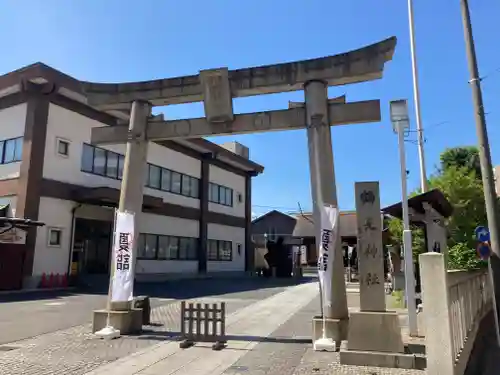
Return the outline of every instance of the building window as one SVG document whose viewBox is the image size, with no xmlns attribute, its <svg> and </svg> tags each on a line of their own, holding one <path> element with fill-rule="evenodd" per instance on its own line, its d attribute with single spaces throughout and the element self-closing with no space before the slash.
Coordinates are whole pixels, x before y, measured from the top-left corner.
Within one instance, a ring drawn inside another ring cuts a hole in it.
<svg viewBox="0 0 500 375">
<path fill-rule="evenodd" d="M 207 247 L 207 259 L 210 261 L 232 261 L 232 241 L 216 240 L 208 240 Z"/>
<path fill-rule="evenodd" d="M 210 202 L 219 204 L 227 206 L 233 206 L 233 189 L 220 185 L 213 183 L 209 183 L 209 198 Z"/>
<path fill-rule="evenodd" d="M 195 198 L 199 198 L 199 179 L 191 176 L 187 175 L 154 165 L 148 163 L 148 172 L 145 177 L 145 186 L 151 188 L 185 196 Z"/>
<path fill-rule="evenodd" d="M 237 195 L 238 199 L 238 203 L 243 203 L 243 197 L 242 193 L 239 192 Z"/>
<path fill-rule="evenodd" d="M 61 156 L 68 157 L 69 155 L 69 150 L 70 142 L 66 140 L 58 138 L 56 140 L 56 148 L 57 154 Z"/>
<path fill-rule="evenodd" d="M 170 192 L 178 194 L 182 193 L 181 192 L 181 174 L 177 172 L 171 172 L 171 188 Z"/>
<path fill-rule="evenodd" d="M 148 166 L 144 176 L 144 183 L 146 187 L 194 198 L 199 198 L 199 179 L 194 177 L 177 172 L 148 163 Z M 124 163 L 125 159 L 123 155 L 84 143 L 82 152 L 81 169 L 84 172 L 95 174 L 111 178 L 121 180 L 123 176 Z"/>
<path fill-rule="evenodd" d="M 48 246 L 55 247 L 59 247 L 61 246 L 62 238 L 62 230 L 58 228 L 48 228 Z"/>
<path fill-rule="evenodd" d="M 106 176 L 112 178 L 118 178 L 118 165 L 119 155 L 113 152 L 107 152 L 106 165 Z"/>
<path fill-rule="evenodd" d="M 94 149 L 91 145 L 83 144 L 82 154 L 81 165 L 81 169 L 82 171 L 92 173 L 93 171 L 93 159 Z"/>
<path fill-rule="evenodd" d="M 152 188 L 155 189 L 160 189 L 161 185 L 161 168 L 157 166 L 153 165 L 149 165 L 149 171 L 148 182 L 147 186 Z"/>
<path fill-rule="evenodd" d="M 139 234 L 138 251 L 138 258 L 141 259 L 168 260 L 197 260 L 197 256 L 198 242 L 197 238 L 150 234 Z"/>
<path fill-rule="evenodd" d="M 23 137 L 16 137 L 18 138 L 9 139 L 0 141 L 0 164 L 4 164 L 21 161 L 22 157 Z"/>
</svg>

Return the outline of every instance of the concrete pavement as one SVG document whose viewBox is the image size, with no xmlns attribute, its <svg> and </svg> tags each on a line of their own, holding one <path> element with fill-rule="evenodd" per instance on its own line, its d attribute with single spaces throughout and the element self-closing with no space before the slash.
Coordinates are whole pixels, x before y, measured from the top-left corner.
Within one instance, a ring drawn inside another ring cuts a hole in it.
<svg viewBox="0 0 500 375">
<path fill-rule="evenodd" d="M 346 366 L 340 365 L 338 353 L 317 353 L 312 350 L 311 339 L 311 317 L 316 314 L 319 308 L 318 290 L 316 282 L 303 285 L 291 287 L 280 293 L 261 301 L 256 302 L 228 316 L 227 322 L 228 346 L 220 352 L 213 352 L 208 344 L 200 344 L 188 349 L 180 349 L 177 341 L 162 343 L 91 371 L 85 375 L 199 375 L 234 375 L 238 374 L 255 375 L 274 374 L 272 375 L 330 374 L 371 375 L 376 374 L 397 375 L 422 375 L 423 371 L 416 371 Z M 359 294 L 349 293 L 348 298 L 351 310 L 357 310 L 359 305 Z M 400 323 L 406 323 L 403 315 Z"/>
<path fill-rule="evenodd" d="M 88 374 L 89 375 L 133 375 L 137 374 L 150 375 L 166 375 L 175 373 L 177 375 L 209 375 L 221 374 L 240 358 L 253 349 L 259 341 L 263 340 L 298 311 L 316 297 L 318 292 L 316 283 L 309 283 L 291 288 L 274 296 L 251 305 L 236 312 L 227 318 L 226 327 L 228 335 L 233 336 L 226 348 L 218 352 L 211 351 L 209 345 L 200 345 L 184 350 L 179 348 L 179 344 L 175 341 L 165 344 L 160 344 L 152 350 L 147 350 L 104 367 Z"/>
<path fill-rule="evenodd" d="M 182 291 L 179 284 L 151 286 L 151 294 L 161 298 L 191 296 L 193 302 L 215 302 L 226 301 L 229 347 L 218 352 L 202 346 L 181 350 L 175 338 L 179 331 L 179 303 L 157 302 L 152 311 L 152 325 L 145 328 L 143 335 L 122 337 L 109 342 L 97 338 L 90 333 L 89 316 L 83 324 L 0 346 L 0 375 L 49 375 L 132 374 L 153 375 L 157 372 L 183 374 L 265 375 L 347 374 L 351 375 L 396 374 L 421 375 L 422 372 L 343 366 L 339 364 L 338 353 L 317 353 L 313 351 L 310 339 L 311 331 L 311 317 L 318 314 L 319 304 L 316 279 L 306 284 L 293 286 L 285 285 L 291 281 L 275 281 L 267 279 L 241 281 L 240 287 L 236 282 L 201 280 Z M 348 293 L 349 310 L 357 310 L 359 306 L 359 293 Z M 43 319 L 57 320 L 61 315 L 46 312 Z M 27 325 L 44 325 L 43 321 L 32 318 Z M 74 304 L 84 309 L 84 302 Z M 16 322 L 15 317 L 11 317 L 10 322 Z M 401 323 L 406 323 L 402 316 Z M 0 304 L 0 309 L 6 304 Z"/>
<path fill-rule="evenodd" d="M 191 299 L 195 301 L 209 303 L 226 301 L 228 314 L 274 295 L 286 289 L 292 280 L 274 280 L 253 278 L 243 280 L 200 280 L 151 284 L 137 288 L 137 294 L 147 294 L 153 297 L 152 326 L 146 326 L 141 336 L 126 336 L 108 343 L 91 334 L 90 323 L 92 309 L 96 304 L 100 308 L 105 307 L 105 296 L 94 289 L 81 295 L 64 296 L 51 294 L 37 294 L 36 301 L 23 301 L 34 296 L 11 296 L 10 300 L 0 299 L 0 311 L 6 331 L 0 333 L 5 345 L 0 345 L 0 375 L 40 374 L 49 375 L 80 375 L 113 361 L 168 340 L 179 331 L 180 303 L 171 303 L 173 299 Z M 65 320 L 64 315 L 75 315 L 74 320 Z M 44 305 L 65 301 L 65 305 Z M 30 314 L 30 310 L 39 312 L 38 316 Z M 30 338 L 18 340 L 19 336 L 30 336 Z M 50 332 L 59 325 L 63 328 Z M 18 314 L 23 314 L 20 320 Z M 74 326 L 79 321 L 83 323 Z"/>
<path fill-rule="evenodd" d="M 104 308 L 106 304 L 107 285 L 103 284 L 90 289 L 75 289 L 71 291 L 45 291 L 4 294 L 0 295 L 0 345 L 33 337 L 40 335 L 65 329 L 90 322 L 93 310 Z M 152 307 L 161 306 L 182 299 L 216 296 L 223 298 L 227 297 L 232 299 L 247 298 L 251 294 L 254 299 L 265 298 L 277 292 L 277 288 L 281 288 L 289 283 L 282 280 L 271 280 L 242 278 L 236 283 L 228 282 L 224 279 L 217 279 L 203 280 L 199 279 L 187 280 L 175 280 L 159 283 L 149 283 L 137 284 L 135 288 L 136 295 L 150 295 Z"/>
</svg>

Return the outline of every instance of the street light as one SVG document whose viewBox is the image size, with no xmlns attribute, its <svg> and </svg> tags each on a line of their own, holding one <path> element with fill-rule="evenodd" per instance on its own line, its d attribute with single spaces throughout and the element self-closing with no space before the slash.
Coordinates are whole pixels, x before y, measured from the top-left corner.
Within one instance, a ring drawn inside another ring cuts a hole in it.
<svg viewBox="0 0 500 375">
<path fill-rule="evenodd" d="M 413 87 L 414 97 L 415 116 L 417 133 L 417 142 L 420 165 L 420 180 L 422 193 L 427 192 L 428 188 L 425 163 L 424 150 L 424 144 L 423 129 L 421 120 L 420 101 L 418 74 L 416 53 L 415 40 L 413 6 L 413 0 L 408 0 L 409 31 L 410 39 L 410 47 L 412 66 Z"/>
<path fill-rule="evenodd" d="M 412 237 L 410 228 L 407 192 L 407 179 L 404 137 L 409 129 L 409 121 L 407 100 L 390 101 L 390 114 L 394 132 L 398 134 L 398 143 L 400 158 L 402 195 L 403 227 L 403 240 L 405 268 L 405 292 L 409 323 L 410 336 L 418 336 L 416 304 L 415 297 L 415 287 L 414 270 L 412 248 Z"/>
</svg>

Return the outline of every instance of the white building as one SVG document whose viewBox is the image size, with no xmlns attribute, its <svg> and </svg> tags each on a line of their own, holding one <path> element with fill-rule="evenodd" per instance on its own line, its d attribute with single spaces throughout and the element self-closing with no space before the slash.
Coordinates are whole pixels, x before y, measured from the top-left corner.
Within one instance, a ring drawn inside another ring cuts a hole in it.
<svg viewBox="0 0 500 375">
<path fill-rule="evenodd" d="M 77 271 L 78 275 L 109 273 L 110 245 L 114 208 L 118 201 L 125 145 L 96 147 L 89 144 L 91 128 L 117 124 L 117 116 L 88 107 L 79 81 L 45 65 L 38 63 L 0 77 L 0 202 L 9 215 L 43 221 L 46 226 L 28 231 L 24 237 L 19 236 L 15 245 L 7 245 L 14 250 L 0 252 L 0 262 L 8 272 L 0 277 L 0 285 L 32 287 L 38 284 L 43 274 L 64 274 Z M 253 254 L 246 251 L 250 244 L 251 220 L 251 177 L 263 172 L 263 167 L 248 159 L 248 148 L 239 155 L 231 151 L 243 148 L 233 144 L 223 148 L 202 138 L 149 144 L 148 154 L 149 170 L 145 178 L 144 205 L 138 221 L 140 238 L 136 271 L 138 278 L 159 278 L 208 272 L 243 271 L 250 268 Z"/>
</svg>

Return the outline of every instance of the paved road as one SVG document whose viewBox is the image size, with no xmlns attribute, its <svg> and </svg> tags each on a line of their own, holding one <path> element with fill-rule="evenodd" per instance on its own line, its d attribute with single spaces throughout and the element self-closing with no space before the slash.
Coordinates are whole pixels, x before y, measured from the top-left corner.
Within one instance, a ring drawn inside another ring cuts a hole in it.
<svg viewBox="0 0 500 375">
<path fill-rule="evenodd" d="M 7 295 L 0 295 L 0 345 L 13 342 L 47 333 L 65 329 L 90 322 L 93 310 L 105 307 L 107 285 L 99 287 L 71 292 L 36 292 Z M 136 295 L 148 295 L 152 297 L 151 303 L 153 308 L 168 304 L 177 300 L 204 297 L 215 297 L 237 299 L 264 299 L 282 290 L 284 286 L 290 284 L 291 280 L 276 280 L 252 278 L 235 279 L 181 280 L 159 283 L 137 284 L 136 289 Z"/>
</svg>

